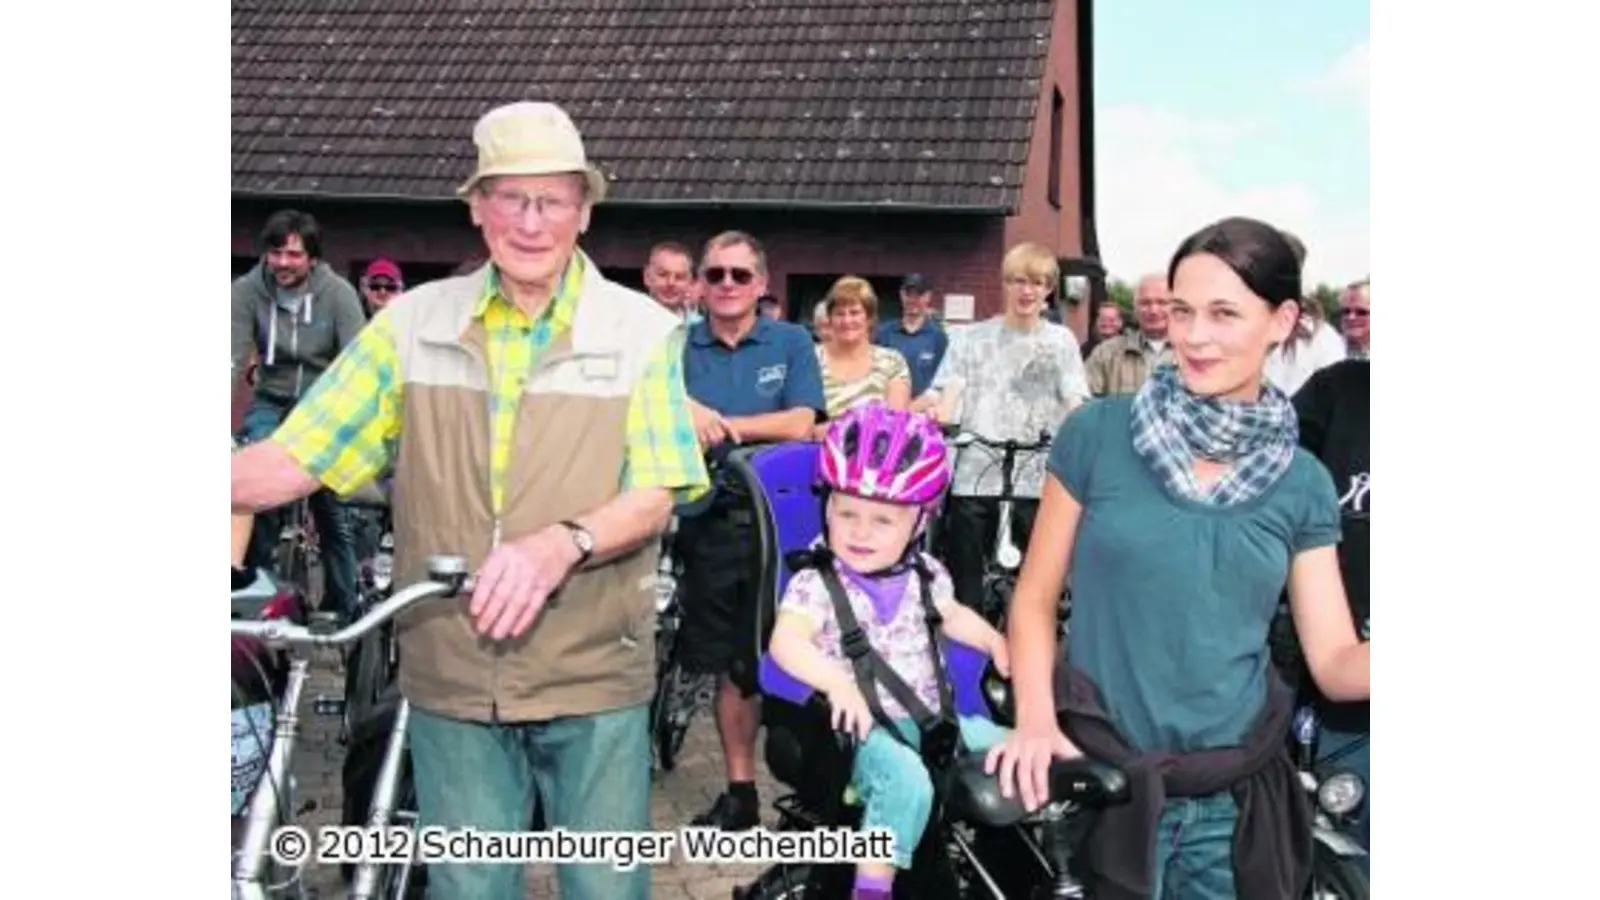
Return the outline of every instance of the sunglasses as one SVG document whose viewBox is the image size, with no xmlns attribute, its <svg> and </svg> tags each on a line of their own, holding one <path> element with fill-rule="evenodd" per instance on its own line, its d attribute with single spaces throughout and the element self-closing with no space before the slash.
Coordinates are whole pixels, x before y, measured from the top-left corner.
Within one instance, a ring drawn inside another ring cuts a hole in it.
<svg viewBox="0 0 1600 900">
<path fill-rule="evenodd" d="M 709 284 L 715 285 L 725 283 L 726 278 L 731 277 L 733 283 L 743 286 L 750 284 L 756 275 L 752 270 L 738 267 L 725 267 L 717 266 L 704 269 L 703 278 Z"/>
<path fill-rule="evenodd" d="M 395 293 L 398 289 L 398 285 L 393 282 L 385 281 L 370 281 L 367 286 L 370 291 L 377 293 Z"/>
<path fill-rule="evenodd" d="M 1370 315 L 1370 311 L 1366 309 L 1354 308 L 1341 309 L 1341 316 L 1349 318 L 1368 318 Z"/>
</svg>

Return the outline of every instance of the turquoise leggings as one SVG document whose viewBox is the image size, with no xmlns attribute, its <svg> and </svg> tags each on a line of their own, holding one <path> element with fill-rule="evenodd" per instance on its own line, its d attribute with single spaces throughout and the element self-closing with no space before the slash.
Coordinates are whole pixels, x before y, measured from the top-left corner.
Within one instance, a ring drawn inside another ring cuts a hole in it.
<svg viewBox="0 0 1600 900">
<path fill-rule="evenodd" d="M 865 741 L 858 747 L 854 760 L 853 785 L 865 810 L 861 825 L 862 830 L 888 829 L 895 837 L 893 861 L 897 868 L 906 870 L 927 826 L 933 798 L 931 778 L 918 754 L 875 724 Z M 1010 732 L 986 718 L 962 716 L 958 719 L 962 739 L 972 752 L 983 752 L 1006 738 Z M 920 734 L 913 719 L 895 720 L 896 729 L 914 745 L 920 746 Z"/>
</svg>

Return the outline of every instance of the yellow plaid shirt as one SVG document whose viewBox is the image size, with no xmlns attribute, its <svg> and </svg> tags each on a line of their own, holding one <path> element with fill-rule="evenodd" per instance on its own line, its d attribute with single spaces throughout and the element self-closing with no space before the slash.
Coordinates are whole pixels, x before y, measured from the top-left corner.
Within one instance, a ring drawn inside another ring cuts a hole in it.
<svg viewBox="0 0 1600 900">
<path fill-rule="evenodd" d="M 386 310 L 372 319 L 289 415 L 272 437 L 303 467 L 333 491 L 345 496 L 387 470 L 393 458 L 400 434 L 402 390 L 395 339 Z M 709 479 L 694 431 L 682 369 L 683 350 L 681 337 L 664 343 L 649 362 L 632 396 L 627 413 L 624 490 L 654 487 L 672 489 L 678 502 L 696 499 L 709 488 Z M 571 325 L 582 285 L 582 261 L 575 256 L 550 304 L 535 323 L 501 293 L 497 272 L 491 267 L 485 291 L 473 314 L 485 325 L 492 392 L 491 490 L 494 515 L 502 513 L 504 484 L 510 449 L 510 437 L 525 383 L 540 355 Z"/>
</svg>

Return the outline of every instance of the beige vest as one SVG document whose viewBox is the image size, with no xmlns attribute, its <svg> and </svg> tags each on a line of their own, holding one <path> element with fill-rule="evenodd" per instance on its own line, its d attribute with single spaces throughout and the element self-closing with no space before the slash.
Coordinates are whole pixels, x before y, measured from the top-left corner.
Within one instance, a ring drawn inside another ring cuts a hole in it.
<svg viewBox="0 0 1600 900">
<path fill-rule="evenodd" d="M 478 635 L 466 611 L 469 598 L 425 602 L 399 618 L 400 687 L 407 700 L 430 713 L 476 721 L 531 721 L 610 710 L 648 701 L 654 682 L 654 611 L 652 588 L 659 548 L 651 542 L 627 556 L 572 575 L 521 638 L 496 643 Z M 433 554 L 462 554 L 475 572 L 490 551 L 497 524 L 491 508 L 489 390 L 485 328 L 472 314 L 485 288 L 488 266 L 470 275 L 429 283 L 398 299 L 390 308 L 398 351 L 403 407 L 393 493 L 397 586 L 426 579 L 426 558 Z M 588 513 L 619 495 L 624 468 L 626 415 L 631 396 L 652 353 L 665 341 L 682 342 L 682 323 L 646 296 L 609 281 L 588 258 L 572 326 L 546 350 L 527 379 L 514 426 L 499 527 L 502 541 L 513 541 L 551 524 Z"/>
</svg>

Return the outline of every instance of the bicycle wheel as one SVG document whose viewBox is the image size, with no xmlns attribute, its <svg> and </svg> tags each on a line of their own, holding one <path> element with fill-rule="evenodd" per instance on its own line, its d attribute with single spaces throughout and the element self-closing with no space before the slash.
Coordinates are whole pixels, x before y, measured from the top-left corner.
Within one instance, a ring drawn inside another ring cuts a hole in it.
<svg viewBox="0 0 1600 900">
<path fill-rule="evenodd" d="M 350 646 L 346 656 L 345 699 L 344 723 L 347 737 L 353 732 L 355 725 L 368 720 L 393 682 L 396 675 L 389 652 L 391 639 L 390 626 L 386 625 Z"/>
<path fill-rule="evenodd" d="M 700 709 L 710 707 L 714 701 L 716 686 L 716 676 L 708 674 L 690 674 L 674 663 L 657 688 L 661 699 L 653 726 L 652 736 L 658 760 L 664 771 L 672 771 L 694 716 Z"/>
<path fill-rule="evenodd" d="M 1307 900 L 1368 900 L 1370 893 L 1369 877 L 1355 858 L 1340 856 L 1319 846 L 1313 853 L 1311 878 L 1306 895 Z"/>
</svg>

